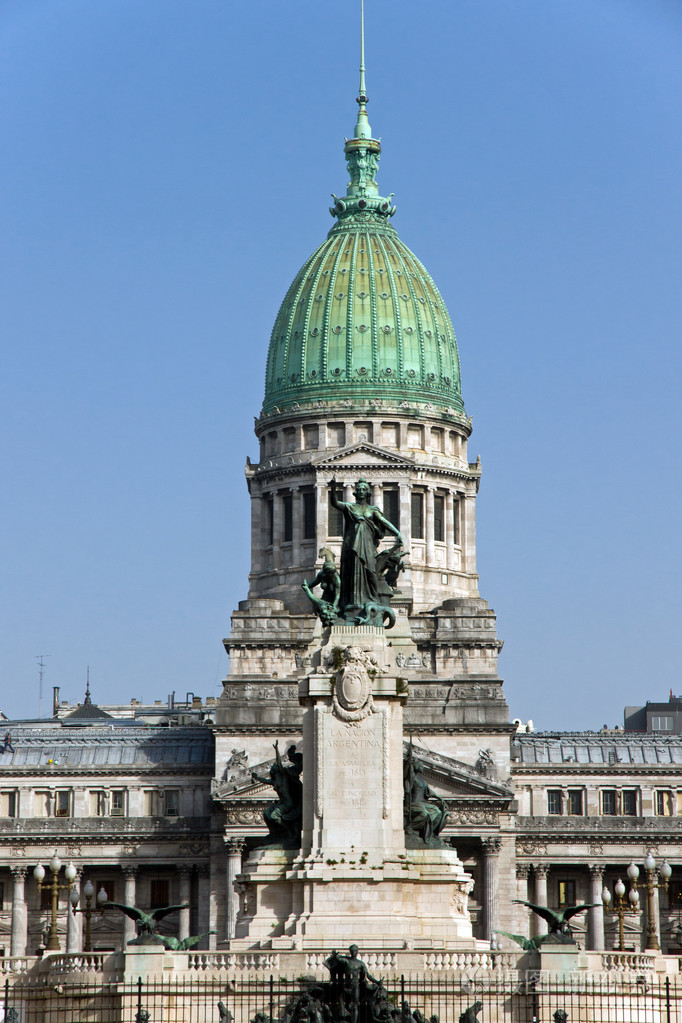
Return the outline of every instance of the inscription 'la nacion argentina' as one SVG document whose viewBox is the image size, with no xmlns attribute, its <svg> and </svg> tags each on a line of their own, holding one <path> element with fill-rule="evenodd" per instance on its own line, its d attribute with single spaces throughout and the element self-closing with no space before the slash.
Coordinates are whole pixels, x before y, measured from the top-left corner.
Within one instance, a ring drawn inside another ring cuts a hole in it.
<svg viewBox="0 0 682 1023">
<path fill-rule="evenodd" d="M 327 741 L 327 748 L 332 749 L 376 749 L 380 747 L 380 743 L 376 738 L 364 737 L 356 738 L 332 738 Z"/>
</svg>

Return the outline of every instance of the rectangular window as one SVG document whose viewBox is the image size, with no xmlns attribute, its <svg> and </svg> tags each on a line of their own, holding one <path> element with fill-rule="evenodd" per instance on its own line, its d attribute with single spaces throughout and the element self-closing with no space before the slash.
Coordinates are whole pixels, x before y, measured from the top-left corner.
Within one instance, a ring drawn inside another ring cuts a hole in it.
<svg viewBox="0 0 682 1023">
<path fill-rule="evenodd" d="M 617 795 L 615 790 L 602 790 L 601 795 L 601 809 L 602 815 L 613 816 L 617 815 Z"/>
<path fill-rule="evenodd" d="M 432 444 L 432 450 L 442 453 L 444 452 L 444 431 L 440 428 L 432 428 L 431 432 Z"/>
<path fill-rule="evenodd" d="M 152 879 L 150 885 L 150 908 L 155 909 L 168 906 L 170 901 L 170 887 L 168 879 Z"/>
<path fill-rule="evenodd" d="M 101 816 L 105 815 L 106 811 L 105 793 L 102 791 L 90 791 L 90 816 Z"/>
<path fill-rule="evenodd" d="M 13 818 L 17 816 L 17 793 L 14 791 L 8 791 L 0 793 L 0 815 L 4 817 L 9 817 Z"/>
<path fill-rule="evenodd" d="M 70 792 L 66 790 L 58 790 L 56 794 L 55 807 L 55 817 L 66 817 L 70 816 Z"/>
<path fill-rule="evenodd" d="M 383 503 L 383 514 L 396 528 L 400 529 L 400 511 L 399 492 L 397 488 L 385 488 L 382 493 Z"/>
<path fill-rule="evenodd" d="M 558 881 L 557 895 L 559 907 L 576 906 L 576 886 L 575 881 L 569 880 Z"/>
<path fill-rule="evenodd" d="M 331 496 L 330 494 L 328 508 L 328 532 L 330 537 L 339 537 L 343 535 L 343 517 L 342 512 L 335 508 L 331 503 Z M 336 489 L 336 499 L 342 502 L 344 494 L 342 489 Z"/>
<path fill-rule="evenodd" d="M 170 789 L 164 791 L 164 814 L 167 816 L 179 816 L 179 790 L 174 790 Z"/>
<path fill-rule="evenodd" d="M 303 509 L 303 540 L 315 539 L 316 535 L 316 495 L 314 491 L 306 491 L 302 493 Z"/>
<path fill-rule="evenodd" d="M 125 812 L 125 790 L 112 790 L 111 794 L 110 811 L 110 816 L 124 816 Z"/>
<path fill-rule="evenodd" d="M 575 816 L 583 816 L 583 792 L 580 790 L 570 790 L 568 793 L 568 814 Z"/>
<path fill-rule="evenodd" d="M 434 495 L 434 540 L 437 542 L 444 542 L 445 538 L 445 498 L 440 495 Z"/>
<path fill-rule="evenodd" d="M 409 448 L 423 449 L 423 427 L 419 425 L 408 425 L 407 434 L 407 444 Z"/>
<path fill-rule="evenodd" d="M 40 890 L 40 910 L 50 910 L 52 905 L 52 895 L 50 883 L 52 879 L 51 872 L 46 868 L 46 875 L 42 883 L 42 886 Z"/>
<path fill-rule="evenodd" d="M 317 425 L 312 425 L 310 426 L 304 426 L 303 430 L 304 446 L 304 450 L 316 450 L 319 446 L 319 429 Z"/>
<path fill-rule="evenodd" d="M 287 428 L 283 430 L 283 452 L 292 452 L 295 448 L 295 428 Z"/>
<path fill-rule="evenodd" d="M 93 906 L 97 898 L 97 896 L 101 890 L 103 888 L 107 895 L 108 901 L 114 902 L 118 901 L 116 884 L 114 880 L 110 878 L 106 878 L 92 881 L 95 892 L 93 899 Z M 83 905 L 85 900 L 83 896 Z"/>
<path fill-rule="evenodd" d="M 547 795 L 547 811 L 549 815 L 562 815 L 562 794 L 561 790 L 548 790 Z"/>
<path fill-rule="evenodd" d="M 651 730 L 673 731 L 674 721 L 672 716 L 651 716 Z"/>
<path fill-rule="evenodd" d="M 424 533 L 423 498 L 423 494 L 418 492 L 411 493 L 411 533 L 412 539 L 423 539 Z"/>
<path fill-rule="evenodd" d="M 158 808 L 159 802 L 159 794 L 154 790 L 146 790 L 144 793 L 144 811 L 146 816 L 158 816 L 159 812 Z"/>
<path fill-rule="evenodd" d="M 35 817 L 48 817 L 50 813 L 50 793 L 46 791 L 36 791 L 34 795 L 34 813 Z"/>
<path fill-rule="evenodd" d="M 293 539 L 293 496 L 290 494 L 285 494 L 281 499 L 283 521 L 282 538 L 283 542 L 291 542 Z"/>
<path fill-rule="evenodd" d="M 637 816 L 637 790 L 624 790 L 621 795 L 622 803 L 622 814 L 628 816 Z"/>
<path fill-rule="evenodd" d="M 655 811 L 657 815 L 664 816 L 672 816 L 672 801 L 671 792 L 659 790 L 655 792 Z"/>
<path fill-rule="evenodd" d="M 4 885 L 1 881 L 0 884 L 0 910 L 4 910 Z"/>
<path fill-rule="evenodd" d="M 345 443 L 345 424 L 341 423 L 329 423 L 327 427 L 328 447 L 342 447 Z"/>
<path fill-rule="evenodd" d="M 265 499 L 265 522 L 266 544 L 271 547 L 274 543 L 274 517 L 273 498 L 270 496 Z"/>
</svg>

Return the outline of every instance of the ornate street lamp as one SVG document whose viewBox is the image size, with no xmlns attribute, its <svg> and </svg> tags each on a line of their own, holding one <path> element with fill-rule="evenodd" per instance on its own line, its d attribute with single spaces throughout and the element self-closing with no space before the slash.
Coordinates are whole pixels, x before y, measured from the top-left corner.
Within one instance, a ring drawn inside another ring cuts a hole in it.
<svg viewBox="0 0 682 1023">
<path fill-rule="evenodd" d="M 656 926 L 654 908 L 654 893 L 659 887 L 666 891 L 673 870 L 665 858 L 659 869 L 656 868 L 656 862 L 650 850 L 644 862 L 646 877 L 645 885 L 647 893 L 647 929 L 646 950 L 655 950 L 660 951 L 660 945 L 656 931 Z M 656 875 L 660 880 L 655 880 Z"/>
<path fill-rule="evenodd" d="M 92 952 L 91 931 L 91 921 L 93 909 L 92 904 L 92 900 L 95 893 L 95 888 L 89 879 L 83 887 L 83 893 L 85 896 L 85 908 L 77 908 L 80 897 L 78 889 L 74 886 L 69 896 L 69 900 L 73 909 L 74 913 L 80 912 L 84 915 L 85 923 L 85 932 L 83 950 L 86 952 Z M 96 900 L 100 913 L 103 913 L 104 906 L 108 900 L 108 894 L 102 886 L 97 894 Z"/>
<path fill-rule="evenodd" d="M 639 893 L 637 889 L 636 880 L 639 875 L 639 868 L 632 862 L 627 869 L 627 874 L 630 884 L 627 900 L 625 897 L 626 887 L 620 877 L 614 887 L 615 900 L 611 907 L 612 896 L 610 891 L 605 885 L 602 892 L 602 899 L 604 911 L 607 915 L 614 912 L 618 915 L 619 927 L 619 942 L 618 951 L 624 951 L 624 914 L 628 912 L 636 914 L 639 908 Z"/>
<path fill-rule="evenodd" d="M 46 871 L 40 862 L 35 868 L 33 873 L 39 892 L 45 889 L 51 890 L 51 920 L 49 936 L 46 947 L 47 951 L 60 951 L 57 926 L 57 916 L 59 889 L 70 890 L 77 873 L 76 867 L 70 862 L 65 868 L 66 884 L 60 884 L 58 877 L 62 864 L 60 858 L 55 854 L 48 864 L 52 875 L 51 881 L 44 882 Z"/>
</svg>

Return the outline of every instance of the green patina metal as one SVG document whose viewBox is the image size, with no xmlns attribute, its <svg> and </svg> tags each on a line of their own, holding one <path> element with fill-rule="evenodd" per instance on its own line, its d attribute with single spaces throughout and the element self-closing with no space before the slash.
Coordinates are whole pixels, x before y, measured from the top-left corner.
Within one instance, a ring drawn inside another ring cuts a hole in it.
<svg viewBox="0 0 682 1023">
<path fill-rule="evenodd" d="M 359 108 L 354 137 L 344 144 L 350 180 L 344 198 L 335 197 L 330 212 L 337 222 L 322 245 L 310 256 L 290 286 L 275 321 L 268 354 L 263 415 L 286 411 L 296 404 L 322 401 L 333 404 L 361 400 L 437 405 L 458 416 L 464 415 L 460 384 L 460 366 L 454 331 L 444 301 L 425 267 L 401 241 L 389 220 L 395 212 L 391 196 L 381 197 L 375 180 L 382 146 L 373 138 L 367 115 L 363 35 L 361 49 Z"/>
</svg>

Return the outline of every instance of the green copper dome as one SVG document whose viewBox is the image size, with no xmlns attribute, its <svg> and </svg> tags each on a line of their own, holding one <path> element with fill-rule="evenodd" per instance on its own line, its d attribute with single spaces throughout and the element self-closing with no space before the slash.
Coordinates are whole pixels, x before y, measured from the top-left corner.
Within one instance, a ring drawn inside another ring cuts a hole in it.
<svg viewBox="0 0 682 1023">
<path fill-rule="evenodd" d="M 269 345 L 263 414 L 289 410 L 295 403 L 380 399 L 390 404 L 402 402 L 436 404 L 458 415 L 465 413 L 460 390 L 460 367 L 454 331 L 445 305 L 426 268 L 399 239 L 389 220 L 395 211 L 390 198 L 380 197 L 375 180 L 382 145 L 372 137 L 366 111 L 363 52 L 358 115 L 354 138 L 346 141 L 345 150 L 350 179 L 346 196 L 335 199 L 330 211 L 337 221 L 323 244 L 309 258 L 295 278 L 279 310 Z"/>
</svg>

